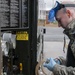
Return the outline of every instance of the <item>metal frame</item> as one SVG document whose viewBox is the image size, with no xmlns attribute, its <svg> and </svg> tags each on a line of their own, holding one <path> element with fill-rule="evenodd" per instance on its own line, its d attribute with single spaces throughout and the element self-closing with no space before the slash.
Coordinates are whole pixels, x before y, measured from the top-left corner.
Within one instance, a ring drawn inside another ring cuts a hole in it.
<svg viewBox="0 0 75 75">
<path fill-rule="evenodd" d="M 19 27 L 21 28 L 1 28 L 1 32 L 3 33 L 6 32 L 10 32 L 14 34 L 16 34 L 17 31 L 27 31 L 29 35 L 29 40 L 27 41 L 19 41 L 21 42 L 17 41 L 16 40 L 17 43 L 16 54 L 18 54 L 21 52 L 20 56 L 19 54 L 20 57 L 19 56 L 19 61 L 22 61 L 24 66 L 23 69 L 25 69 L 21 72 L 25 75 L 35 75 L 35 69 L 37 62 L 37 7 L 38 1 L 36 0 L 28 0 L 28 5 L 29 3 L 28 8 L 28 27 L 24 27 L 23 29 L 22 24 L 21 26 L 22 22 L 18 22 L 21 23 L 19 24 L 20 26 Z M 20 18 L 22 17 L 21 13 L 22 14 L 21 10 L 22 12 L 22 7 L 20 7 L 19 13 L 20 11 L 19 17 L 20 15 L 19 19 Z M 26 49 L 28 54 L 26 54 L 24 55 L 25 52 L 24 52 Z M 24 48 L 24 51 L 20 49 L 23 48 Z M 23 59 L 22 56 L 22 52 L 23 54 Z M 18 20 L 23 21 L 21 19 Z M 23 63 L 26 62 L 26 64 Z M 18 62 L 17 65 L 19 65 Z M 19 3 L 21 6 L 20 2 Z M 23 60 L 26 59 L 28 60 Z M 20 1 L 22 0 L 18 0 Z M 25 47 L 24 45 L 25 43 Z M 25 59 L 24 57 L 25 55 Z M 26 66 L 28 67 L 25 67 Z"/>
</svg>

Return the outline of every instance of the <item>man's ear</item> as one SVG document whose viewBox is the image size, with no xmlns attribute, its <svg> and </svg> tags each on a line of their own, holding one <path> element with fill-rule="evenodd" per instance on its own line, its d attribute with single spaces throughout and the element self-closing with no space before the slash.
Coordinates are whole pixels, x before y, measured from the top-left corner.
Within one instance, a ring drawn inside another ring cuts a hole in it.
<svg viewBox="0 0 75 75">
<path fill-rule="evenodd" d="M 71 14 L 70 10 L 66 10 L 68 16 L 69 16 L 70 18 Z"/>
</svg>

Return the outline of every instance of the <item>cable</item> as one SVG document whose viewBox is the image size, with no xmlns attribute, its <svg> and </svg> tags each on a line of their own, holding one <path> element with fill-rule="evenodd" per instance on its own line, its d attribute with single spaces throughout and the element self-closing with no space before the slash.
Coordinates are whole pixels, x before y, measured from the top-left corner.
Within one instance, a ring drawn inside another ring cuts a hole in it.
<svg viewBox="0 0 75 75">
<path fill-rule="evenodd" d="M 43 64 L 45 61 L 44 60 L 40 62 L 36 65 L 35 72 L 36 75 L 39 75 L 38 70 L 41 68 L 42 71 L 44 75 L 47 75 L 44 70 Z M 41 66 L 42 67 L 40 67 L 40 66 Z"/>
</svg>

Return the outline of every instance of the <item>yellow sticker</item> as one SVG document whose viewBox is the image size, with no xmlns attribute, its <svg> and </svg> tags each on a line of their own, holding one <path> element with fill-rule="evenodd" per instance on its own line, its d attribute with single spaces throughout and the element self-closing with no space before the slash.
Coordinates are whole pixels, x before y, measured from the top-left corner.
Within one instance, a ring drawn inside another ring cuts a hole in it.
<svg viewBox="0 0 75 75">
<path fill-rule="evenodd" d="M 20 71 L 22 71 L 23 67 L 22 68 L 22 63 L 20 63 Z"/>
<path fill-rule="evenodd" d="M 28 40 L 29 38 L 28 39 L 28 35 L 27 31 L 19 31 L 21 32 L 17 32 L 16 35 L 16 39 L 19 40 Z"/>
</svg>

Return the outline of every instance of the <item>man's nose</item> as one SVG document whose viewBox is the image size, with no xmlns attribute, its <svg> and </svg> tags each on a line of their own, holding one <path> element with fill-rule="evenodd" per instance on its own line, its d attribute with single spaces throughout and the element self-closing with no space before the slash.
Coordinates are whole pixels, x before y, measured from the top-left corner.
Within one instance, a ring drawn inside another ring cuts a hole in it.
<svg viewBox="0 0 75 75">
<path fill-rule="evenodd" d="M 62 27 L 61 26 L 58 22 L 58 27 Z"/>
</svg>

